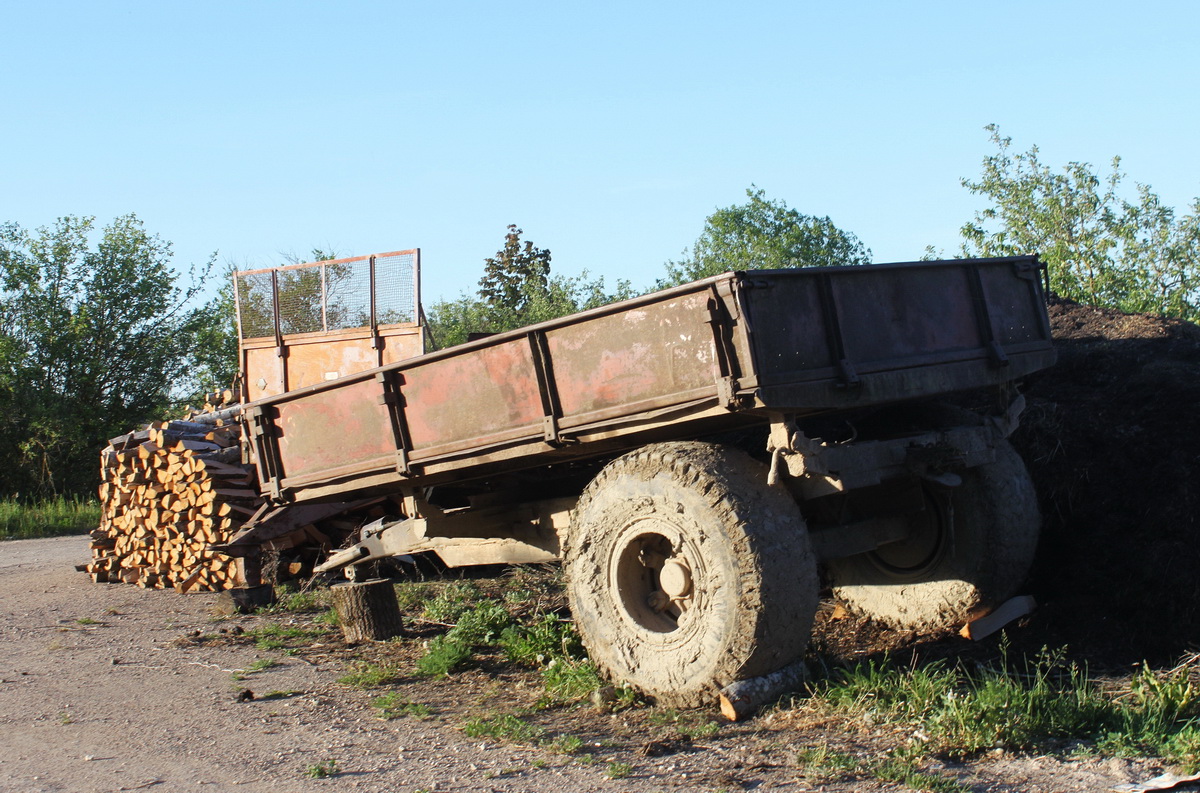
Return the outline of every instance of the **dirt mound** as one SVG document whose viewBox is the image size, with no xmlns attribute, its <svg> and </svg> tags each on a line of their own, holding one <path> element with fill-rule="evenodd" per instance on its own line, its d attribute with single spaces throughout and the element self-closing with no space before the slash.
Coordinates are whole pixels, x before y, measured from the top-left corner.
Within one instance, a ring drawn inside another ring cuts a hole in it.
<svg viewBox="0 0 1200 793">
<path fill-rule="evenodd" d="M 1130 315 L 1054 298 L 1049 309 L 1060 362 L 1030 380 L 1025 390 L 1029 403 L 1021 428 L 1013 438 L 1037 484 L 1044 520 L 1042 542 L 1030 585 L 1043 606 L 1025 640 L 1068 645 L 1076 652 L 1096 660 L 1119 664 L 1142 660 L 1170 660 L 1200 641 L 1200 497 L 1200 327 L 1154 315 Z"/>
</svg>

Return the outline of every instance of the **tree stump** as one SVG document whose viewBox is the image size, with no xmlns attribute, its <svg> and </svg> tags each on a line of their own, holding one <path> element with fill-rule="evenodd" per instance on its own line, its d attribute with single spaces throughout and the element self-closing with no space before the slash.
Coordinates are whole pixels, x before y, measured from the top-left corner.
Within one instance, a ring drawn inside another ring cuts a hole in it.
<svg viewBox="0 0 1200 793">
<path fill-rule="evenodd" d="M 393 584 L 384 578 L 359 582 L 348 582 L 333 585 L 330 589 L 334 606 L 346 641 L 352 643 L 368 640 L 385 640 L 405 633 Z"/>
</svg>

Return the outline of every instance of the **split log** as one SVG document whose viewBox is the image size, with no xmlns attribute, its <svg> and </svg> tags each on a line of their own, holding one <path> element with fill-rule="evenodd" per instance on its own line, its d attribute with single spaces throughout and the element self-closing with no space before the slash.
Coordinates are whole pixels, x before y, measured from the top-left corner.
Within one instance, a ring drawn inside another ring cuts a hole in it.
<svg viewBox="0 0 1200 793">
<path fill-rule="evenodd" d="M 375 579 L 362 582 L 347 582 L 333 585 L 330 589 L 333 603 L 346 641 L 352 643 L 368 640 L 384 640 L 403 635 L 404 629 L 394 588 L 391 582 L 385 579 Z"/>
<path fill-rule="evenodd" d="M 256 479 L 246 466 L 240 465 L 239 426 L 220 427 L 220 442 L 205 440 L 217 428 L 209 422 L 155 422 L 144 429 L 115 438 L 101 456 L 101 524 L 92 536 L 92 562 L 87 568 L 93 579 L 132 583 L 145 588 L 175 588 L 181 592 L 220 589 L 247 584 L 235 560 L 209 547 L 214 544 L 228 542 L 241 528 L 241 516 L 262 501 L 255 488 Z M 237 508 L 224 506 L 229 497 L 216 495 L 216 489 L 236 495 Z"/>
<path fill-rule="evenodd" d="M 243 526 L 254 522 L 265 505 L 253 467 L 241 463 L 241 425 L 233 422 L 241 406 L 226 407 L 224 395 L 215 395 L 223 406 L 217 413 L 191 417 L 189 421 L 156 422 L 140 430 L 115 437 L 100 455 L 101 483 L 98 491 L 102 507 L 101 522 L 91 537 L 92 559 L 85 570 L 95 580 L 188 592 L 212 591 L 274 583 L 288 576 L 308 575 L 321 548 L 337 547 L 369 519 L 363 511 L 376 501 L 317 506 L 317 510 L 289 506 L 305 516 L 293 538 L 259 535 L 234 547 L 230 542 L 244 534 Z M 258 566 L 259 553 L 273 554 L 267 577 Z M 354 513 L 353 519 L 337 520 L 338 514 Z"/>
<path fill-rule="evenodd" d="M 205 424 L 216 426 L 221 422 L 236 419 L 242 412 L 242 405 L 235 405 L 235 406 L 211 412 L 199 413 L 188 418 L 190 422 Z"/>
<path fill-rule="evenodd" d="M 777 698 L 784 693 L 798 688 L 808 678 L 808 670 L 803 661 L 797 661 L 775 672 L 762 676 L 734 682 L 720 690 L 719 697 L 721 714 L 731 721 L 737 721 L 747 717 L 764 704 Z"/>
</svg>

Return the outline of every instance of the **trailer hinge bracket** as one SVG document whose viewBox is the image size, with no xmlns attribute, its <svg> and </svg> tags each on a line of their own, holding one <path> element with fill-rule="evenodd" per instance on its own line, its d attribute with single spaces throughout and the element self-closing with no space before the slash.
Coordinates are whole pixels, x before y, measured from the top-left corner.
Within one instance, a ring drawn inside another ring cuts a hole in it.
<svg viewBox="0 0 1200 793">
<path fill-rule="evenodd" d="M 276 435 L 275 426 L 266 414 L 266 409 L 260 405 L 248 409 L 243 415 L 249 430 L 250 442 L 257 459 L 260 485 L 269 492 L 272 499 L 277 501 L 283 498 L 282 478 L 281 473 L 282 465 L 278 455 L 278 447 L 272 440 Z"/>
<path fill-rule="evenodd" d="M 1010 361 L 1006 353 L 1001 345 L 998 341 L 993 340 L 989 342 L 988 347 L 990 358 L 994 366 L 999 367 L 1009 366 Z"/>
<path fill-rule="evenodd" d="M 719 378 L 716 383 L 717 389 L 717 396 L 722 406 L 730 410 L 737 410 L 741 408 L 741 400 L 738 395 L 739 383 L 736 377 L 727 377 Z"/>
<path fill-rule="evenodd" d="M 1034 280 L 1038 278 L 1038 273 L 1046 267 L 1035 258 L 1031 260 L 1027 259 L 1014 262 L 1013 267 L 1015 276 L 1025 280 Z"/>
<path fill-rule="evenodd" d="M 838 361 L 838 367 L 840 378 L 837 388 L 842 389 L 857 388 L 861 387 L 862 382 L 850 360 L 843 358 Z"/>
<path fill-rule="evenodd" d="M 561 445 L 562 440 L 560 438 L 557 419 L 554 415 L 547 415 L 543 417 L 543 429 L 545 442 L 555 446 Z"/>
</svg>

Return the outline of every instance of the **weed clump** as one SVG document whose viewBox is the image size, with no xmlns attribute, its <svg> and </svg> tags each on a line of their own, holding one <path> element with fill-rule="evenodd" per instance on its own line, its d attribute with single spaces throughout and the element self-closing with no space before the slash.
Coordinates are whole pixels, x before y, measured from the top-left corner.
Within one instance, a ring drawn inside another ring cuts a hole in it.
<svg viewBox="0 0 1200 793">
<path fill-rule="evenodd" d="M 463 728 L 465 734 L 469 737 L 475 738 L 484 737 L 521 743 L 533 743 L 545 733 L 544 728 L 528 722 L 513 714 L 509 713 L 473 719 L 467 722 Z"/>
<path fill-rule="evenodd" d="M 439 678 L 444 677 L 452 671 L 463 665 L 472 658 L 473 652 L 470 646 L 447 635 L 436 636 L 429 643 L 425 655 L 418 659 L 416 663 L 417 672 L 425 676 Z"/>
<path fill-rule="evenodd" d="M 572 624 L 553 613 L 546 613 L 531 624 L 509 627 L 501 634 L 499 645 L 508 661 L 531 667 L 545 667 L 558 657 L 582 657 L 583 651 L 579 637 Z"/>
<path fill-rule="evenodd" d="M 355 665 L 351 671 L 339 679 L 339 683 L 358 688 L 375 688 L 398 682 L 401 677 L 400 671 L 396 667 L 388 665 L 360 662 Z"/>
<path fill-rule="evenodd" d="M 1055 742 L 1083 739 L 1092 742 L 1097 753 L 1108 756 L 1159 756 L 1191 773 L 1200 767 L 1200 692 L 1192 679 L 1193 670 L 1186 665 L 1168 673 L 1156 673 L 1145 665 L 1132 678 L 1127 689 L 1116 694 L 1104 691 L 1079 665 L 1065 661 L 1065 652 L 1044 650 L 1021 664 L 1009 664 L 1006 656 L 999 664 L 972 670 L 939 662 L 906 670 L 872 662 L 854 666 L 813 687 L 813 701 L 832 710 L 901 722 L 923 735 L 924 751 L 966 758 L 987 749 L 1034 750 L 1053 748 Z"/>
<path fill-rule="evenodd" d="M 604 684 L 596 667 L 589 662 L 564 656 L 553 659 L 542 672 L 543 683 L 547 698 L 554 703 L 570 702 L 585 698 Z"/>
<path fill-rule="evenodd" d="M 432 717 L 433 711 L 428 705 L 411 701 L 402 697 L 399 692 L 393 691 L 372 700 L 372 707 L 377 709 L 379 717 L 384 720 L 390 720 L 405 717 L 410 717 L 420 719 L 427 719 Z"/>
<path fill-rule="evenodd" d="M 478 586 L 471 581 L 451 582 L 436 596 L 424 602 L 422 617 L 428 621 L 444 624 L 452 624 L 458 622 L 464 613 L 472 609 L 483 596 Z"/>
</svg>

